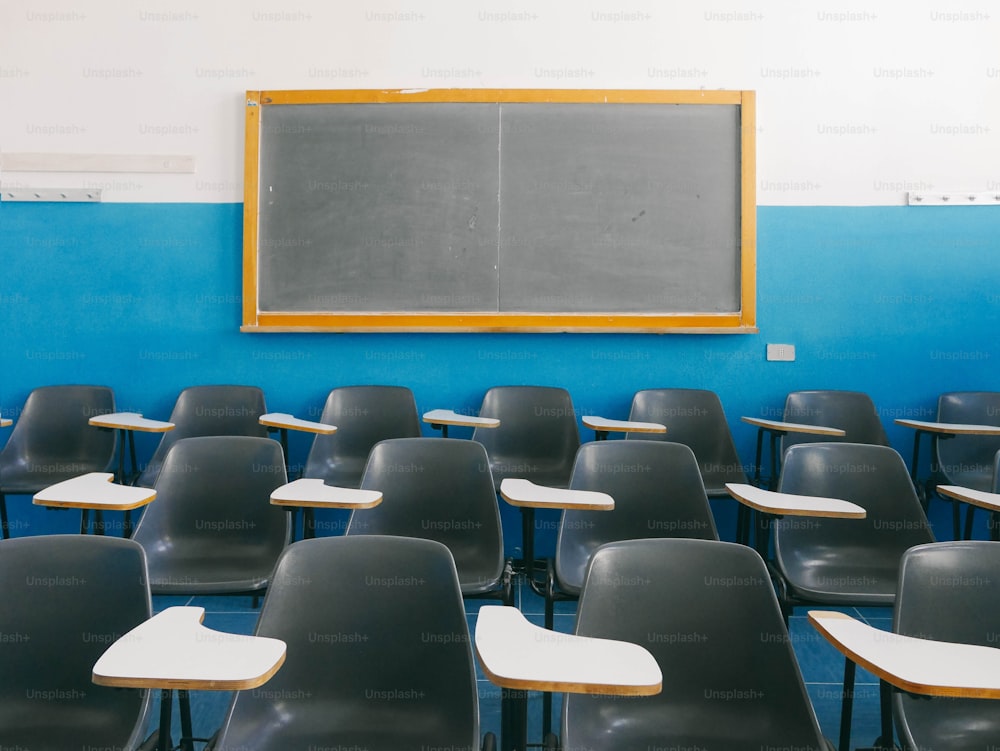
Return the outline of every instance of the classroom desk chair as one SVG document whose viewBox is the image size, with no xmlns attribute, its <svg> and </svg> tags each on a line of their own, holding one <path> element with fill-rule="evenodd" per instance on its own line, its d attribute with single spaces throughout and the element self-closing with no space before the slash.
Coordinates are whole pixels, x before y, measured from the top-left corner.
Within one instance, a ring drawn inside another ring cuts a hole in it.
<svg viewBox="0 0 1000 751">
<path fill-rule="evenodd" d="M 578 607 L 575 634 L 642 644 L 655 657 L 663 676 L 662 691 L 654 696 L 629 698 L 567 694 L 564 699 L 560 738 L 548 740 L 548 748 L 579 749 L 697 748 L 754 751 L 765 748 L 828 749 L 807 693 L 764 562 L 751 548 L 733 543 L 690 539 L 646 539 L 610 543 L 594 552 Z"/>
<path fill-rule="evenodd" d="M 493 749 L 495 737 L 480 738 L 476 676 L 470 637 L 455 562 L 444 544 L 429 540 L 387 536 L 361 536 L 308 539 L 291 545 L 280 558 L 254 634 L 279 639 L 288 644 L 286 662 L 263 690 L 237 692 L 233 699 L 223 726 L 211 747 L 215 751 L 287 751 L 330 746 L 385 751 L 422 749 Z"/>
<path fill-rule="evenodd" d="M 0 724 L 2 746 L 12 749 L 119 749 L 135 751 L 142 740 L 151 710 L 148 691 L 94 686 L 91 681 L 93 665 L 113 641 L 150 617 L 151 605 L 143 549 L 135 542 L 119 538 L 76 535 L 43 535 L 0 541 L 0 590 L 4 598 L 0 616 Z"/>
<path fill-rule="evenodd" d="M 32 495 L 49 486 L 85 473 L 109 471 L 114 458 L 116 435 L 114 431 L 93 427 L 87 423 L 91 417 L 116 411 L 113 390 L 106 386 L 60 385 L 36 388 L 28 395 L 23 408 L 0 455 L 0 538 L 8 538 L 10 528 L 5 497 L 13 495 Z"/>
<path fill-rule="evenodd" d="M 203 385 L 185 388 L 178 396 L 168 422 L 174 425 L 173 429 L 164 433 L 152 457 L 137 479 L 135 484 L 147 487 L 154 487 L 162 464 L 173 445 L 180 440 L 191 437 L 212 436 L 240 436 L 267 437 L 267 428 L 259 423 L 259 418 L 267 412 L 263 390 L 254 386 L 230 385 Z"/>
</svg>

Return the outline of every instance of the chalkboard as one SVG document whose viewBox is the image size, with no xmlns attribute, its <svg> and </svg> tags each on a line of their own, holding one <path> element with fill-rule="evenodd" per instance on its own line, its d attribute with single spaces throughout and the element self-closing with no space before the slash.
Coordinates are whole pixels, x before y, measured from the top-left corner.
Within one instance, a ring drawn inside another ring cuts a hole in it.
<svg viewBox="0 0 1000 751">
<path fill-rule="evenodd" d="M 306 330 L 693 331 L 755 331 L 755 208 L 753 166 L 753 93 L 709 92 L 439 90 L 412 92 L 356 91 L 248 92 L 244 248 L 244 331 Z"/>
</svg>

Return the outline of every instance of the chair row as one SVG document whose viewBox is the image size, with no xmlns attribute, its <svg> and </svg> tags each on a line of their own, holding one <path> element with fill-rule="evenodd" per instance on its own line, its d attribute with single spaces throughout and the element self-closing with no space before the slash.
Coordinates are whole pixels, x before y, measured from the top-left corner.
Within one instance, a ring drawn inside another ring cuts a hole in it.
<svg viewBox="0 0 1000 751">
<path fill-rule="evenodd" d="M 210 748 L 294 751 L 331 745 L 374 749 L 492 747 L 493 738 L 480 739 L 473 649 L 454 561 L 445 546 L 424 540 L 378 536 L 370 538 L 329 538 L 297 542 L 282 553 L 254 634 L 287 644 L 285 663 L 262 689 L 238 691 Z M 710 749 L 831 748 L 823 739 L 762 559 L 749 547 L 714 540 L 646 540 L 612 543 L 597 549 L 589 565 L 576 618 L 575 634 L 638 644 L 654 657 L 663 677 L 661 692 L 642 698 L 573 694 L 565 696 L 559 738 L 546 738 L 547 748 L 645 748 L 680 745 Z M 150 697 L 146 691 L 92 685 L 93 668 L 108 646 L 151 616 L 143 548 L 131 540 L 62 535 L 0 541 L 0 585 L 9 599 L 0 621 L 0 734 L 13 748 L 137 748 L 148 724 Z M 922 639 L 992 647 L 1000 614 L 1000 545 L 990 542 L 958 542 L 916 546 L 902 556 L 893 631 Z M 1000 703 L 986 699 L 917 697 L 912 690 L 891 695 L 897 729 L 908 748 L 986 748 L 1000 734 Z"/>
<path fill-rule="evenodd" d="M 114 432 L 86 427 L 89 418 L 114 411 L 114 396 L 109 388 L 72 386 L 37 388 L 30 396 L 0 457 L 0 524 L 5 535 L 9 527 L 5 495 L 30 494 L 75 474 L 108 469 L 115 450 Z M 497 418 L 498 428 L 475 428 L 472 438 L 486 446 L 497 486 L 507 477 L 523 477 L 547 486 L 566 487 L 579 440 L 576 411 L 568 392 L 560 388 L 522 386 L 490 388 L 483 400 L 478 416 Z M 339 486 L 357 487 L 371 447 L 380 440 L 422 434 L 413 393 L 404 387 L 366 386 L 332 389 L 322 410 L 321 422 L 337 426 L 337 433 L 315 436 L 301 476 Z M 725 484 L 747 482 L 746 466 L 740 460 L 718 396 L 710 391 L 690 389 L 649 389 L 635 393 L 628 421 L 663 424 L 666 432 L 629 434 L 625 437 L 685 443 L 695 452 L 709 497 L 725 497 Z M 259 421 L 267 411 L 260 388 L 241 386 L 198 386 L 182 391 L 169 418 L 173 429 L 164 434 L 135 484 L 152 488 L 168 449 L 181 438 L 206 435 L 266 435 L 268 428 Z M 802 391 L 787 395 L 782 422 L 840 428 L 842 437 L 784 431 L 780 451 L 807 440 L 843 441 L 889 445 L 876 409 L 865 393 L 838 391 Z M 944 484 L 994 491 L 1000 435 L 957 435 L 941 442 L 935 433 L 933 471 L 926 486 L 917 485 L 923 493 Z M 941 395 L 938 420 L 949 424 L 986 425 L 1000 422 L 1000 392 L 967 392 Z M 965 535 L 971 534 L 971 505 Z"/>
</svg>

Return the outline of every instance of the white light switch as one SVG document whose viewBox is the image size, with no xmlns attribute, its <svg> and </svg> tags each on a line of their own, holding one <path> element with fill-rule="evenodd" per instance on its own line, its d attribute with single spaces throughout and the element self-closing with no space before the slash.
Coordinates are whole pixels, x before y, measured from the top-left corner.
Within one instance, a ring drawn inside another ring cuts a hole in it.
<svg viewBox="0 0 1000 751">
<path fill-rule="evenodd" d="M 767 344 L 767 361 L 795 361 L 795 345 L 791 344 Z"/>
</svg>

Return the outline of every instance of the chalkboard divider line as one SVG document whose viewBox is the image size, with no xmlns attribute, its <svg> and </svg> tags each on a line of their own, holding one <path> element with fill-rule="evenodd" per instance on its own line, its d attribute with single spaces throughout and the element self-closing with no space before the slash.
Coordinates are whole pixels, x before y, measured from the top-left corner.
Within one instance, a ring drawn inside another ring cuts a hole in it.
<svg viewBox="0 0 1000 751">
<path fill-rule="evenodd" d="M 497 110 L 498 142 L 497 155 L 497 206 L 499 207 L 501 202 L 503 183 L 502 161 L 503 147 L 503 108 L 498 105 Z M 501 288 L 501 277 L 500 270 L 502 243 L 502 211 L 497 210 L 497 232 L 496 263 L 495 268 L 497 272 L 496 279 L 497 290 L 496 297 L 498 308 L 502 309 Z"/>
</svg>

